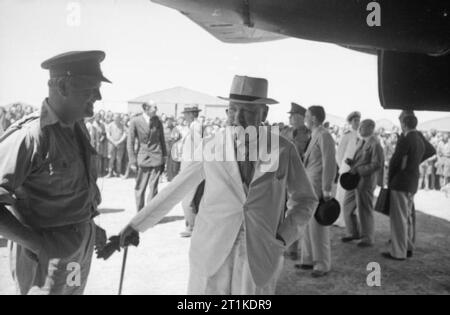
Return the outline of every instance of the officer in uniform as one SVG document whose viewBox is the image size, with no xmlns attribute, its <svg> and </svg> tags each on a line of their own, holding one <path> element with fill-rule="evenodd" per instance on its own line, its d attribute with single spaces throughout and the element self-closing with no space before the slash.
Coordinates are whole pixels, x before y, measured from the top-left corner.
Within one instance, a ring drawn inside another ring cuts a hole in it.
<svg viewBox="0 0 450 315">
<path fill-rule="evenodd" d="M 97 207 L 101 201 L 99 189 L 96 184 L 97 176 L 95 162 L 96 150 L 91 146 L 88 132 L 83 122 L 84 118 L 93 116 L 93 106 L 96 101 L 101 100 L 100 87 L 102 81 L 111 82 L 102 75 L 100 64 L 105 58 L 105 53 L 101 51 L 79 51 L 65 53 L 54 57 L 42 63 L 42 68 L 50 70 L 49 97 L 43 101 L 41 111 L 26 117 L 12 126 L 0 139 L 0 234 L 14 242 L 11 251 L 12 271 L 20 294 L 83 294 L 87 280 L 94 248 L 96 229 L 93 219 L 97 212 Z"/>
<path fill-rule="evenodd" d="M 305 108 L 295 103 L 291 103 L 291 110 L 287 113 L 290 114 L 289 120 L 291 125 L 281 134 L 289 140 L 294 143 L 300 156 L 303 161 L 307 146 L 311 138 L 311 133 L 304 123 L 305 118 L 306 110 Z"/>
<path fill-rule="evenodd" d="M 290 115 L 289 119 L 290 123 L 290 127 L 285 130 L 282 135 L 292 142 L 295 146 L 299 154 L 302 161 L 303 161 L 307 146 L 311 138 L 311 133 L 304 123 L 305 118 L 306 110 L 305 108 L 293 102 L 291 105 L 291 110 L 287 113 Z M 298 241 L 295 241 L 289 248 L 286 255 L 293 260 L 298 260 Z"/>
</svg>

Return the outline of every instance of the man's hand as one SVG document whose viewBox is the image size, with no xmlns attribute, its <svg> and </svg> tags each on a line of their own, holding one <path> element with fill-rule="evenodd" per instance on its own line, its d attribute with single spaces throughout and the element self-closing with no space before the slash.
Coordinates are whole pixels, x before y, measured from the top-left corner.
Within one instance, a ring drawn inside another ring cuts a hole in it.
<svg viewBox="0 0 450 315">
<path fill-rule="evenodd" d="M 120 247 L 126 247 L 130 245 L 131 244 L 135 245 L 136 239 L 139 244 L 139 233 L 135 230 L 129 225 L 128 225 L 120 232 L 119 237 L 120 238 L 119 243 Z"/>
<path fill-rule="evenodd" d="M 137 165 L 136 164 L 132 164 L 131 163 L 130 168 L 133 172 L 137 172 Z"/>
<path fill-rule="evenodd" d="M 116 251 L 120 252 L 121 247 L 127 247 L 131 245 L 138 247 L 139 243 L 139 233 L 133 229 L 128 225 L 119 235 L 110 237 L 108 243 L 100 250 L 96 252 L 98 259 L 108 260 Z"/>
<path fill-rule="evenodd" d="M 332 199 L 332 195 L 331 192 L 324 191 L 323 193 L 323 197 L 324 201 L 328 201 Z"/>
<path fill-rule="evenodd" d="M 347 158 L 345 161 L 346 164 L 350 166 L 353 166 L 355 163 L 353 159 Z"/>
</svg>

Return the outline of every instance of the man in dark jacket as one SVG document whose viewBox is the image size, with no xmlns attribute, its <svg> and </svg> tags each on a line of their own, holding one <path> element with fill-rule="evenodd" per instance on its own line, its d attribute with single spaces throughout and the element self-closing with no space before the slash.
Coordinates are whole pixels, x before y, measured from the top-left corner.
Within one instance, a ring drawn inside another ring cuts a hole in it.
<svg viewBox="0 0 450 315">
<path fill-rule="evenodd" d="M 143 103 L 143 113 L 133 118 L 130 123 L 127 146 L 132 171 L 137 171 L 137 176 L 136 180 L 135 193 L 137 210 L 139 211 L 145 206 L 145 195 L 148 184 L 150 190 L 148 200 L 149 202 L 158 192 L 158 187 L 159 179 L 164 169 L 165 161 L 167 157 L 167 153 L 163 129 L 155 126 L 150 127 L 152 117 L 156 117 L 157 108 L 155 104 Z M 135 149 L 136 137 L 138 141 L 137 152 Z"/>
<path fill-rule="evenodd" d="M 399 138 L 394 154 L 391 159 L 389 167 L 389 171 L 390 205 L 391 239 L 389 251 L 382 254 L 385 258 L 397 260 L 404 260 L 408 257 L 411 257 L 414 249 L 414 222 L 413 218 L 414 196 L 418 190 L 418 185 L 420 174 L 419 167 L 421 163 L 429 157 L 435 154 L 429 144 L 420 132 L 416 130 L 418 122 L 417 118 L 412 111 L 404 111 L 400 116 L 400 121 L 403 133 Z"/>
</svg>

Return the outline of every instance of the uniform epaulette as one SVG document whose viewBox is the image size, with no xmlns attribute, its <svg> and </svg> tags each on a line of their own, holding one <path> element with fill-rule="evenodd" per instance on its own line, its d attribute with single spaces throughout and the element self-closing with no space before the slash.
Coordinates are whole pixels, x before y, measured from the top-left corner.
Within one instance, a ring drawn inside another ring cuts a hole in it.
<svg viewBox="0 0 450 315">
<path fill-rule="evenodd" d="M 28 123 L 36 120 L 40 118 L 40 111 L 36 111 L 26 116 L 12 124 L 5 132 L 0 138 L 0 142 L 1 142 L 15 132 L 19 130 Z"/>
</svg>

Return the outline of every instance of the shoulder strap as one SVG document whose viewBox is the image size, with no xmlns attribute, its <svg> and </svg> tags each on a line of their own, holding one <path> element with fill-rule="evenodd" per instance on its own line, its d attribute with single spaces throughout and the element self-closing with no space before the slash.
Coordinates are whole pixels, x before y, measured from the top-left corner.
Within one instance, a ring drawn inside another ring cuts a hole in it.
<svg viewBox="0 0 450 315">
<path fill-rule="evenodd" d="M 0 142 L 2 142 L 11 135 L 15 132 L 19 130 L 28 123 L 36 120 L 40 118 L 40 112 L 36 112 L 31 114 L 24 117 L 13 124 L 6 130 L 2 136 L 0 136 Z"/>
</svg>

